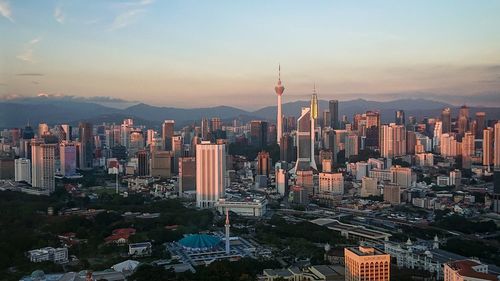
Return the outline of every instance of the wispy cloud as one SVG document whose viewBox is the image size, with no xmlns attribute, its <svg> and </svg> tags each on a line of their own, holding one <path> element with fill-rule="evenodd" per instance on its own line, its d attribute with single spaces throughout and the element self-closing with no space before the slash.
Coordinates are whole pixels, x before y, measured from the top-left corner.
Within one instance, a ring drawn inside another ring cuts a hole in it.
<svg viewBox="0 0 500 281">
<path fill-rule="evenodd" d="M 14 20 L 12 16 L 12 12 L 10 7 L 9 2 L 1 0 L 0 1 L 0 14 L 4 17 L 11 21 L 12 22 L 14 22 Z"/>
<path fill-rule="evenodd" d="M 60 5 L 56 7 L 54 11 L 54 16 L 55 20 L 61 24 L 64 24 L 66 17 L 63 11 L 61 6 Z"/>
<path fill-rule="evenodd" d="M 20 73 L 16 74 L 16 76 L 44 76 L 44 74 L 42 73 Z"/>
<path fill-rule="evenodd" d="M 123 28 L 132 24 L 137 21 L 139 15 L 143 14 L 146 10 L 145 8 L 154 2 L 154 0 L 141 0 L 139 1 L 127 2 L 122 4 L 120 8 L 121 12 L 115 17 L 109 29 L 111 31 Z"/>
<path fill-rule="evenodd" d="M 35 47 L 41 40 L 40 38 L 36 38 L 34 39 L 33 39 L 26 44 L 25 45 L 22 52 L 18 55 L 17 54 L 17 58 L 21 60 L 26 62 L 35 63 L 36 61 L 33 55 L 33 54 Z"/>
</svg>

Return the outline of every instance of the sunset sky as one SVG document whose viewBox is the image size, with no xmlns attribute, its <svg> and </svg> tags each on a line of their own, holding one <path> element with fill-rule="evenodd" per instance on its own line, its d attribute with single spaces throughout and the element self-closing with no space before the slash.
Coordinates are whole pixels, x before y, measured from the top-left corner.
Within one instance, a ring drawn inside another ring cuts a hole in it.
<svg viewBox="0 0 500 281">
<path fill-rule="evenodd" d="M 165 106 L 194 107 L 201 106 L 230 105 L 248 109 L 275 103 L 274 85 L 277 79 L 277 65 L 281 62 L 282 80 L 285 86 L 284 102 L 307 98 L 315 82 L 321 99 L 337 98 L 343 100 L 361 98 L 383 100 L 405 97 L 426 97 L 457 103 L 465 102 L 478 105 L 500 105 L 500 1 L 404 1 L 201 1 L 162 1 L 158 0 L 124 1 L 83 0 L 78 1 L 0 0 L 0 96 L 22 95 L 33 96 L 40 93 L 86 96 L 107 96 Z"/>
</svg>

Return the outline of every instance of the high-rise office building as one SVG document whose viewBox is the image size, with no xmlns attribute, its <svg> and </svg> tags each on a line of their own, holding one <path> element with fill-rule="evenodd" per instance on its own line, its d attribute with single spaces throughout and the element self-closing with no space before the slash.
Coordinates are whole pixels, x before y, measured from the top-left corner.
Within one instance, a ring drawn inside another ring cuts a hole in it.
<svg viewBox="0 0 500 281">
<path fill-rule="evenodd" d="M 32 149 L 32 177 L 31 175 L 32 182 L 32 186 L 38 188 L 46 190 L 52 193 L 55 189 L 55 152 L 56 144 L 45 144 L 39 141 L 34 140 L 31 145 Z"/>
<path fill-rule="evenodd" d="M 405 116 L 405 112 L 402 110 L 397 110 L 395 113 L 395 124 L 397 125 L 401 125 L 405 126 L 406 125 Z"/>
<path fill-rule="evenodd" d="M 280 143 L 280 161 L 284 161 L 289 163 L 295 160 L 295 155 L 294 150 L 293 139 L 288 132 L 282 136 Z"/>
<path fill-rule="evenodd" d="M 394 205 L 399 205 L 401 202 L 401 187 L 397 184 L 386 183 L 383 189 L 383 193 L 384 201 Z"/>
<path fill-rule="evenodd" d="M 330 111 L 328 110 L 324 110 L 323 113 L 322 119 L 323 121 L 322 126 L 323 130 L 325 128 L 331 127 L 331 118 Z"/>
<path fill-rule="evenodd" d="M 449 108 L 444 108 L 441 113 L 442 128 L 442 132 L 445 133 L 450 133 L 451 131 L 451 109 Z"/>
<path fill-rule="evenodd" d="M 202 140 L 210 140 L 210 127 L 209 122 L 207 118 L 203 118 L 201 121 L 201 136 Z"/>
<path fill-rule="evenodd" d="M 0 179 L 14 179 L 15 177 L 15 159 L 11 157 L 0 157 Z"/>
<path fill-rule="evenodd" d="M 79 139 L 80 143 L 79 160 L 79 169 L 91 169 L 93 166 L 93 141 L 92 124 L 85 122 L 81 122 L 79 125 Z"/>
<path fill-rule="evenodd" d="M 60 172 L 62 176 L 71 176 L 76 174 L 77 160 L 77 152 L 76 148 L 75 143 L 65 141 L 60 143 L 59 147 L 60 159 Z"/>
<path fill-rule="evenodd" d="M 406 131 L 404 125 L 397 125 L 393 123 L 389 125 L 383 125 L 381 129 L 381 156 L 387 158 L 392 158 L 396 156 L 402 156 L 406 155 Z"/>
<path fill-rule="evenodd" d="M 171 169 L 172 171 L 172 164 L 173 154 L 171 151 L 155 150 L 151 153 L 150 176 L 157 177 L 166 178 L 170 178 L 172 174 Z"/>
<path fill-rule="evenodd" d="M 476 124 L 475 133 L 477 139 L 482 139 L 483 135 L 483 131 L 486 127 L 486 113 L 484 112 L 476 112 L 475 117 L 476 115 L 476 121 L 475 119 Z"/>
<path fill-rule="evenodd" d="M 284 92 L 284 87 L 282 84 L 280 74 L 280 65 L 279 67 L 279 71 L 278 82 L 276 86 L 275 87 L 275 91 L 277 95 L 277 113 L 276 132 L 277 141 L 278 145 L 281 145 L 281 138 L 283 134 L 283 126 L 282 121 L 283 123 L 282 104 L 282 96 Z"/>
<path fill-rule="evenodd" d="M 494 147 L 493 145 L 494 141 L 494 132 L 493 128 L 489 127 L 483 130 L 483 146 L 482 144 L 483 150 L 483 164 L 484 166 L 488 166 L 488 169 L 493 163 L 493 159 L 494 153 L 493 155 Z"/>
<path fill-rule="evenodd" d="M 139 176 L 148 176 L 150 173 L 150 163 L 149 154 L 147 150 L 141 149 L 143 150 L 139 150 L 136 154 L 138 161 L 138 165 L 136 174 Z"/>
<path fill-rule="evenodd" d="M 257 160 L 257 175 L 263 175 L 269 178 L 271 166 L 271 159 L 268 152 L 264 151 L 262 151 L 258 153 Z"/>
<path fill-rule="evenodd" d="M 210 126 L 210 130 L 211 132 L 215 132 L 219 130 L 222 130 L 222 123 L 220 118 L 218 117 L 212 117 L 211 119 Z"/>
<path fill-rule="evenodd" d="M 362 246 L 357 247 L 348 247 L 344 248 L 345 266 L 345 281 L 361 281 L 365 280 L 388 281 L 390 280 L 390 255 L 383 252 L 375 248 Z"/>
<path fill-rule="evenodd" d="M 196 192 L 196 157 L 180 157 L 179 160 L 179 194 L 181 195 L 185 192 Z"/>
<path fill-rule="evenodd" d="M 251 145 L 261 149 L 267 144 L 268 122 L 260 120 L 252 120 L 251 123 L 250 133 L 251 135 Z"/>
<path fill-rule="evenodd" d="M 297 122 L 296 142 L 297 150 L 297 158 L 296 162 L 295 171 L 305 171 L 311 169 L 311 168 L 317 170 L 317 168 L 314 157 L 314 125 L 315 123 L 311 107 L 307 108 L 302 108 L 302 112 L 300 117 Z"/>
<path fill-rule="evenodd" d="M 459 116 L 457 121 L 458 131 L 459 135 L 463 136 L 469 129 L 469 108 L 465 105 L 464 105 L 460 108 L 459 112 Z"/>
<path fill-rule="evenodd" d="M 355 156 L 359 154 L 359 139 L 358 135 L 354 134 L 349 134 L 345 136 L 345 158 L 348 159 L 349 159 L 350 156 Z"/>
<path fill-rule="evenodd" d="M 15 181 L 17 182 L 24 181 L 30 184 L 31 184 L 31 162 L 29 159 L 23 158 L 17 158 L 19 159 L 15 159 Z"/>
<path fill-rule="evenodd" d="M 375 178 L 366 177 L 362 177 L 362 182 L 361 191 L 360 193 L 361 197 L 375 196 L 379 196 L 380 192 L 378 188 L 378 180 Z"/>
<path fill-rule="evenodd" d="M 64 131 L 65 135 L 65 140 L 68 141 L 72 141 L 72 127 L 70 125 L 66 124 L 62 124 L 61 126 Z"/>
<path fill-rule="evenodd" d="M 330 124 L 331 128 L 336 129 L 340 129 L 339 119 L 338 102 L 339 104 L 338 100 L 330 100 L 329 103 L 330 120 Z"/>
<path fill-rule="evenodd" d="M 363 115 L 366 130 L 365 135 L 366 136 L 365 145 L 366 147 L 371 149 L 375 149 L 379 148 L 380 142 L 379 138 L 380 136 L 380 112 L 368 111 Z"/>
<path fill-rule="evenodd" d="M 319 191 L 321 192 L 325 192 L 333 194 L 341 195 L 344 194 L 344 179 L 342 173 L 321 172 L 323 173 L 319 173 Z"/>
<path fill-rule="evenodd" d="M 225 195 L 226 179 L 225 172 L 226 174 L 226 149 L 225 144 L 212 144 L 207 141 L 202 141 L 196 148 L 196 203 L 198 208 L 206 208 L 213 207 L 218 200 Z"/>
<path fill-rule="evenodd" d="M 32 127 L 28 124 L 29 125 L 26 125 L 22 132 L 22 139 L 29 140 L 33 139 L 35 137 L 35 133 Z"/>
<path fill-rule="evenodd" d="M 494 126 L 494 167 L 496 168 L 500 168 L 500 122 L 497 122 Z"/>
<path fill-rule="evenodd" d="M 163 143 L 162 149 L 166 151 L 171 151 L 172 149 L 172 138 L 174 134 L 174 129 L 175 121 L 173 120 L 165 120 L 163 124 L 162 125 L 162 145 Z"/>
<path fill-rule="evenodd" d="M 50 132 L 49 129 L 48 125 L 45 123 L 40 123 L 38 126 L 38 138 L 41 138 Z"/>
<path fill-rule="evenodd" d="M 475 141 L 474 134 L 470 132 L 465 132 L 465 133 L 462 139 L 462 168 L 465 169 L 470 169 L 471 167 L 472 162 L 472 158 L 475 154 Z"/>
</svg>

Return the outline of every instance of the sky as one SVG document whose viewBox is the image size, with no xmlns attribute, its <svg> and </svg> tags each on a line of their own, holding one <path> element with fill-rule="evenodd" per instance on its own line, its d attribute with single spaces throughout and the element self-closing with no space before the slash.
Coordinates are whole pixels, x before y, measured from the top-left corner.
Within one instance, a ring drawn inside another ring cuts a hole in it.
<svg viewBox="0 0 500 281">
<path fill-rule="evenodd" d="M 347 100 L 362 98 L 373 100 L 388 100 L 404 97 L 429 98 L 459 104 L 465 102 L 472 105 L 500 106 L 500 1 L 425 0 L 353 1 L 258 0 L 254 1 L 128 0 L 121 1 L 87 0 L 74 1 L 0 0 L 0 97 L 34 96 L 40 93 L 87 97 L 102 96 L 142 102 L 160 106 L 190 107 L 228 105 L 248 109 L 274 104 L 276 100 L 274 89 L 280 63 L 282 80 L 285 87 L 284 102 L 308 98 L 315 83 L 319 98 Z"/>
</svg>

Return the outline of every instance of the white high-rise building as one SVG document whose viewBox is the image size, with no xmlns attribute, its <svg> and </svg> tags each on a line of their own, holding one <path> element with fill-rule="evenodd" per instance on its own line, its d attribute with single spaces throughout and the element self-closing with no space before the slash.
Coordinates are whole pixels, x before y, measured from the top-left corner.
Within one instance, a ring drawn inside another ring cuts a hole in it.
<svg viewBox="0 0 500 281">
<path fill-rule="evenodd" d="M 32 186 L 38 188 L 45 189 L 52 193 L 55 189 L 55 144 L 45 144 L 41 142 L 37 141 L 32 141 Z"/>
<path fill-rule="evenodd" d="M 29 159 L 23 158 L 18 158 L 20 159 L 15 159 L 15 181 L 17 182 L 24 181 L 28 183 L 31 183 L 31 162 Z"/>
<path fill-rule="evenodd" d="M 275 91 L 278 97 L 277 112 L 277 123 L 276 121 L 277 127 L 276 129 L 277 133 L 277 141 L 278 145 L 280 145 L 281 137 L 283 136 L 282 127 L 283 129 L 282 122 L 283 118 L 282 111 L 282 95 L 285 89 L 281 82 L 280 75 L 280 65 L 279 68 L 279 72 L 278 83 L 275 87 Z"/>
<path fill-rule="evenodd" d="M 196 146 L 196 199 L 197 207 L 202 208 L 206 208 L 213 207 L 216 202 L 218 202 L 221 197 L 224 197 L 226 184 L 225 178 L 226 168 L 226 159 L 225 144 L 212 144 L 208 141 L 203 141 Z"/>
</svg>

